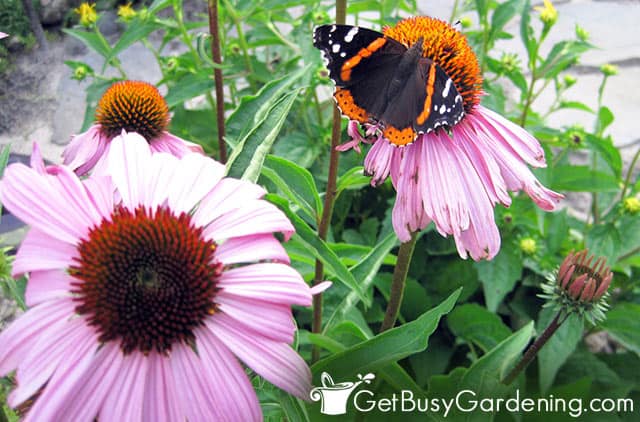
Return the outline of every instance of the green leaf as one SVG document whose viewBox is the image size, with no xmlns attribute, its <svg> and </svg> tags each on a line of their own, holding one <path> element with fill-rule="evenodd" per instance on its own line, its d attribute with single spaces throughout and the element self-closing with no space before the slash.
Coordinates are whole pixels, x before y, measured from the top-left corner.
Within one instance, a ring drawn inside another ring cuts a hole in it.
<svg viewBox="0 0 640 422">
<path fill-rule="evenodd" d="M 614 174 L 617 178 L 620 178 L 622 169 L 622 160 L 620 150 L 613 145 L 613 141 L 610 137 L 604 138 L 600 138 L 590 134 L 586 134 L 585 139 L 590 148 L 597 152 L 602 157 L 612 170 Z"/>
<path fill-rule="evenodd" d="M 493 41 L 496 37 L 502 30 L 508 21 L 512 19 L 518 11 L 522 4 L 522 0 L 510 0 L 497 6 L 493 13 L 491 21 L 491 28 L 489 32 L 489 39 Z"/>
<path fill-rule="evenodd" d="M 568 67 L 576 62 L 580 55 L 592 47 L 587 43 L 574 41 L 560 41 L 554 45 L 544 61 L 536 71 L 536 75 L 549 79 L 553 78 Z"/>
<path fill-rule="evenodd" d="M 561 165 L 554 168 L 552 172 L 552 179 L 551 188 L 557 191 L 588 192 L 609 192 L 618 190 L 618 182 L 616 178 L 608 174 L 592 170 L 590 167 L 586 166 Z"/>
<path fill-rule="evenodd" d="M 475 0 L 475 6 L 479 16 L 480 20 L 480 21 L 484 21 L 486 19 L 488 12 L 488 4 L 487 0 Z"/>
<path fill-rule="evenodd" d="M 266 156 L 265 165 L 262 170 L 262 174 L 271 180 L 292 202 L 300 207 L 314 221 L 318 221 L 318 216 L 322 214 L 322 203 L 313 177 L 308 170 L 290 161 L 273 155 Z"/>
<path fill-rule="evenodd" d="M 622 240 L 622 235 L 612 222 L 606 224 L 594 226 L 586 235 L 585 243 L 590 252 L 596 256 L 605 256 L 610 264 L 616 262 Z"/>
<path fill-rule="evenodd" d="M 623 345 L 629 350 L 634 352 L 640 356 L 640 305 L 633 303 L 619 303 L 605 315 L 608 317 L 599 325 L 603 328 L 617 341 Z"/>
<path fill-rule="evenodd" d="M 435 330 L 441 317 L 451 311 L 460 293 L 460 289 L 436 307 L 430 310 L 415 320 L 399 327 L 388 330 L 370 339 L 321 360 L 312 366 L 312 371 L 316 376 L 325 371 L 329 373 L 338 374 L 344 377 L 348 377 L 357 373 L 365 373 L 374 371 L 427 348 L 429 337 Z"/>
<path fill-rule="evenodd" d="M 367 291 L 373 283 L 376 275 L 385 258 L 396 245 L 398 241 L 396 234 L 392 232 L 376 244 L 369 254 L 362 259 L 359 263 L 352 267 L 350 271 L 356 281 L 358 281 L 360 287 L 363 291 Z M 336 308 L 325 325 L 324 331 L 326 331 L 339 322 L 343 320 L 362 298 L 356 291 L 350 291 Z"/>
<path fill-rule="evenodd" d="M 521 257 L 518 249 L 504 245 L 496 257 L 491 261 L 481 261 L 475 263 L 479 278 L 482 283 L 487 307 L 491 312 L 495 312 L 503 299 L 514 287 L 517 281 L 521 278 L 523 266 Z"/>
<path fill-rule="evenodd" d="M 301 89 L 300 88 L 291 91 L 273 105 L 263 120 L 246 135 L 235 147 L 227 163 L 228 176 L 239 178 L 253 182 L 257 181 L 265 159 L 277 137 Z"/>
<path fill-rule="evenodd" d="M 453 399 L 458 395 L 462 405 L 467 406 L 471 404 L 468 400 L 480 400 L 484 398 L 500 398 L 505 396 L 517 387 L 513 384 L 509 386 L 502 384 L 501 379 L 503 378 L 529 342 L 533 333 L 533 321 L 504 340 L 492 350 L 479 359 L 467 369 L 458 367 L 446 375 L 440 375 L 432 377 L 429 384 L 428 398 Z M 459 422 L 478 421 L 493 421 L 493 413 L 477 411 L 463 413 L 454 407 L 448 415 L 439 412 L 430 414 L 434 420 L 443 422 L 454 421 Z M 459 394 L 466 389 L 472 393 Z"/>
<path fill-rule="evenodd" d="M 364 292 L 360 284 L 337 256 L 305 221 L 296 214 L 290 210 L 289 205 L 287 200 L 276 195 L 268 194 L 265 198 L 280 208 L 287 216 L 292 223 L 296 230 L 294 237 L 297 241 L 301 242 L 309 250 L 326 266 L 329 271 L 333 272 L 340 281 L 357 294 L 360 300 L 364 301 L 365 304 L 370 304 L 370 300 Z"/>
<path fill-rule="evenodd" d="M 106 61 L 109 62 L 119 54 L 134 43 L 147 37 L 152 32 L 163 27 L 162 25 L 152 20 L 142 21 L 137 20 L 129 25 L 127 27 L 106 57 Z"/>
<path fill-rule="evenodd" d="M 538 353 L 538 363 L 540 388 L 542 392 L 546 392 L 552 385 L 557 372 L 576 348 L 582 337 L 584 325 L 583 319 L 578 315 L 573 312 Z M 544 308 L 540 313 L 537 325 L 537 332 L 542 333 L 547 327 L 555 316 L 557 312 L 551 308 Z"/>
<path fill-rule="evenodd" d="M 466 304 L 456 307 L 447 317 L 448 326 L 455 335 L 467 342 L 477 344 L 485 353 L 492 349 L 505 339 L 511 335 L 511 331 L 496 314 L 479 305 L 475 304 Z"/>
<path fill-rule="evenodd" d="M 86 105 L 84 119 L 82 126 L 81 131 L 85 131 L 93 124 L 95 116 L 95 109 L 99 100 L 107 89 L 119 79 L 110 79 L 106 80 L 100 79 L 94 79 L 91 85 L 86 90 Z"/>
<path fill-rule="evenodd" d="M 360 166 L 350 169 L 338 178 L 336 188 L 336 197 L 340 195 L 340 193 L 346 189 L 359 189 L 370 184 L 371 177 L 364 175 L 364 167 Z"/>
<path fill-rule="evenodd" d="M 614 121 L 614 116 L 610 109 L 606 106 L 602 106 L 598 111 L 598 132 L 603 133 L 606 128 Z"/>
<path fill-rule="evenodd" d="M 590 113 L 594 113 L 594 112 L 590 107 L 583 103 L 578 101 L 561 101 L 559 105 L 559 108 L 564 109 L 575 109 L 585 111 Z"/>
<path fill-rule="evenodd" d="M 172 108 L 182 103 L 195 97 L 211 91 L 214 87 L 214 83 L 212 73 L 205 69 L 203 69 L 196 73 L 190 73 L 185 75 L 176 81 L 169 89 L 165 99 L 169 107 Z M 212 113 L 212 120 L 213 118 L 213 111 Z"/>
<path fill-rule="evenodd" d="M 269 112 L 273 107 L 285 94 L 290 93 L 294 84 L 302 77 L 309 72 L 310 67 L 308 66 L 297 71 L 270 82 L 263 86 L 256 95 L 243 97 L 238 106 L 228 118 L 225 126 L 227 141 L 230 145 L 234 146 L 247 137 L 248 133 L 265 120 Z"/>
<path fill-rule="evenodd" d="M 82 30 L 70 29 L 63 29 L 63 32 L 79 40 L 88 47 L 92 50 L 97 53 L 104 58 L 107 59 L 111 53 L 111 47 L 107 44 L 105 40 L 95 33 Z"/>
<path fill-rule="evenodd" d="M 528 61 L 530 64 L 533 60 L 533 55 L 536 50 L 536 46 L 537 42 L 534 35 L 530 24 L 531 14 L 531 9 L 530 0 L 526 0 L 523 5 L 520 24 L 520 35 L 528 54 Z"/>
<path fill-rule="evenodd" d="M 560 211 L 552 213 L 545 213 L 544 216 L 544 236 L 547 246 L 547 252 L 554 253 L 560 250 L 563 242 L 568 236 L 568 230 L 569 230 L 567 213 L 565 209 Z"/>
</svg>

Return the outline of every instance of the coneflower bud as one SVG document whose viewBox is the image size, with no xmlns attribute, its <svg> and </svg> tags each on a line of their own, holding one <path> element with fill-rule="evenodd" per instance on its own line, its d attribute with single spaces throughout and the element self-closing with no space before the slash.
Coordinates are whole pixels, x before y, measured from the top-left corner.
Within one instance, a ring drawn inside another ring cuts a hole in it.
<svg viewBox="0 0 640 422">
<path fill-rule="evenodd" d="M 604 257 L 595 258 L 595 256 L 589 254 L 588 249 L 574 253 L 570 253 L 562 263 L 555 277 L 550 278 L 543 288 L 545 294 L 540 296 L 549 300 L 548 305 L 554 305 L 567 313 L 576 312 L 585 316 L 592 323 L 603 318 L 607 308 L 606 299 L 606 293 L 612 281 L 613 274 L 607 265 Z"/>
</svg>

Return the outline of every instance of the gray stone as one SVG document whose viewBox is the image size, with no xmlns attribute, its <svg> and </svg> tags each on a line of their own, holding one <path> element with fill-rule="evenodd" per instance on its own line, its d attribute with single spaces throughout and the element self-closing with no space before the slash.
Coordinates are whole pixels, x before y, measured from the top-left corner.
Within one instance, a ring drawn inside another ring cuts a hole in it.
<svg viewBox="0 0 640 422">
<path fill-rule="evenodd" d="M 40 0 L 40 20 L 43 25 L 56 25 L 61 24 L 65 15 L 68 11 L 70 5 L 68 0 Z"/>
</svg>

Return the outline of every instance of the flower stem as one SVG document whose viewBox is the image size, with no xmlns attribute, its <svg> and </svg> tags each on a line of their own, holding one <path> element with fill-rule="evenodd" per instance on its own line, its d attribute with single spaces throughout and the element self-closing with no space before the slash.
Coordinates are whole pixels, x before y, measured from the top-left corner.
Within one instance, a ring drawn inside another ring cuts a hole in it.
<svg viewBox="0 0 640 422">
<path fill-rule="evenodd" d="M 341 115 L 340 111 L 334 103 L 333 112 L 333 119 L 330 154 L 327 186 L 324 201 L 322 213 L 318 227 L 318 235 L 322 240 L 326 240 L 336 198 L 336 188 L 339 157 L 339 151 L 335 148 L 340 144 L 341 138 Z M 313 308 L 312 333 L 320 333 L 322 329 L 322 310 L 323 298 L 321 293 L 313 296 Z M 346 0 L 336 0 L 336 24 L 344 24 L 346 20 Z M 324 268 L 322 262 L 317 259 L 315 265 L 315 273 L 313 284 L 315 285 L 324 281 Z M 312 362 L 319 360 L 319 348 L 314 346 L 312 352 Z"/>
<path fill-rule="evenodd" d="M 216 100 L 216 110 L 218 133 L 218 138 L 219 158 L 222 163 L 226 163 L 227 157 L 226 145 L 224 140 L 225 134 L 223 77 L 221 68 L 215 67 L 214 73 Z M 220 41 L 218 23 L 218 0 L 208 0 L 209 24 L 209 28 L 211 36 L 211 44 L 212 58 L 215 64 L 222 64 L 220 46 Z"/>
<path fill-rule="evenodd" d="M 508 385 L 512 383 L 517 377 L 529 364 L 533 360 L 537 354 L 556 331 L 567 319 L 568 315 L 560 321 L 562 315 L 562 311 L 560 311 L 545 330 L 527 350 L 520 361 L 502 381 L 503 384 Z"/>
<path fill-rule="evenodd" d="M 409 267 L 417 239 L 417 232 L 413 232 L 410 240 L 401 244 L 398 253 L 396 266 L 393 274 L 389 300 L 381 328 L 379 332 L 383 332 L 393 327 L 397 319 L 401 305 Z"/>
</svg>

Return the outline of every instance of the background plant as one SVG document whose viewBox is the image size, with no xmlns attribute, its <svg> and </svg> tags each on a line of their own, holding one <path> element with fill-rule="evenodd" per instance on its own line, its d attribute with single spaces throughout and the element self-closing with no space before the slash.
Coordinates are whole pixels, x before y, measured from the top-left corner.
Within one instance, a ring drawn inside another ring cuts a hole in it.
<svg viewBox="0 0 640 422">
<path fill-rule="evenodd" d="M 529 199 L 516 195 L 510 209 L 496 208 L 503 246 L 494 260 L 487 262 L 460 261 L 453 242 L 429 228 L 420 235 L 411 264 L 398 328 L 377 335 L 387 301 L 398 244 L 390 223 L 394 191 L 388 182 L 374 190 L 362 172 L 362 156 L 352 151 L 340 155 L 333 217 L 325 239 L 318 235 L 328 176 L 332 123 L 331 83 L 310 38 L 315 25 L 331 22 L 335 6 L 328 2 L 237 1 L 221 0 L 218 6 L 223 63 L 217 66 L 211 58 L 207 16 L 186 21 L 181 0 L 157 0 L 147 6 L 134 6 L 135 14 L 121 17 L 126 28 L 116 40 L 107 40 L 95 24 L 65 30 L 104 58 L 104 65 L 96 70 L 81 62 L 69 62 L 77 79 L 90 79 L 83 130 L 92 122 L 96 102 L 112 81 L 127 78 L 117 56 L 135 42 L 141 42 L 154 54 L 162 74 L 160 85 L 173 113 L 171 132 L 201 144 L 210 155 L 217 157 L 213 68 L 221 68 L 224 78 L 229 175 L 260 182 L 270 190 L 269 199 L 286 212 L 298 233 L 285 245 L 293 264 L 310 283 L 316 275 L 316 259 L 322 262 L 325 276 L 335 284 L 324 296 L 322 330 L 311 333 L 311 310 L 297 310 L 298 348 L 310 363 L 314 347 L 320 354 L 312 368 L 316 382 L 323 370 L 344 381 L 369 371 L 378 374 L 372 389 L 383 391 L 405 389 L 431 397 L 451 397 L 466 387 L 488 397 L 509 396 L 517 387 L 526 396 L 549 395 L 576 397 L 630 397 L 637 401 L 640 390 L 640 292 L 637 285 L 640 268 L 640 223 L 638 151 L 626 167 L 607 130 L 615 117 L 602 98 L 608 78 L 615 77 L 615 68 L 603 67 L 599 92 L 584 92 L 585 102 L 565 100 L 565 94 L 576 84 L 570 68 L 591 48 L 586 31 L 578 26 L 573 37 L 548 45 L 547 37 L 560 17 L 547 7 L 535 11 L 528 0 L 457 2 L 450 20 L 458 21 L 473 45 L 484 72 L 486 96 L 482 103 L 531 130 L 545 147 L 548 167 L 534 172 L 543 184 L 563 193 L 589 193 L 589 215 L 582 219 L 568 209 L 553 213 L 541 213 Z M 545 277 L 558 266 L 569 251 L 586 248 L 607 260 L 615 274 L 607 319 L 592 326 L 575 317 L 567 320 L 524 374 L 510 387 L 498 382 L 530 341 L 548 325 L 554 315 L 537 296 Z M 379 29 L 417 11 L 416 1 L 348 2 L 347 15 L 361 25 Z M 317 404 L 305 404 L 255 378 L 266 418 L 295 420 L 318 419 Z M 568 122 L 562 128 L 547 125 L 549 115 L 563 109 L 578 109 L 593 116 L 593 126 L 587 129 Z M 527 53 L 523 58 L 495 51 L 496 41 L 515 37 L 521 40 Z M 600 335 L 615 353 L 604 353 L 588 348 L 585 337 Z M 501 415 L 477 414 L 474 420 L 536 420 L 534 415 Z M 550 87 L 556 92 L 551 107 L 541 111 L 535 103 L 542 91 Z M 513 35 L 504 28 L 515 19 L 520 19 L 519 31 Z M 572 164 L 575 154 L 587 155 L 586 165 Z M 10 283 L 12 295 L 19 297 L 22 283 Z M 597 99 L 596 110 L 584 104 L 590 96 Z M 0 381 L 0 390 L 9 388 L 10 379 Z M 634 420 L 622 413 L 617 420 Z"/>
</svg>

